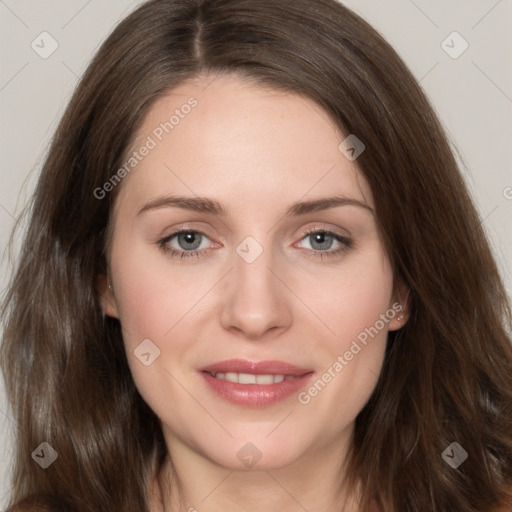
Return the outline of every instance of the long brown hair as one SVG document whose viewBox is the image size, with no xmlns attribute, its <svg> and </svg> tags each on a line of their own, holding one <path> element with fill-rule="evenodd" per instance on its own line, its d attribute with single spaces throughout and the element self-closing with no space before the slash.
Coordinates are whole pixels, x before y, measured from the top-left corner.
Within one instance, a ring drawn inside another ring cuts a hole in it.
<svg viewBox="0 0 512 512">
<path fill-rule="evenodd" d="M 421 88 L 391 46 L 366 22 L 334 0 L 150 0 L 121 22 L 101 47 L 80 82 L 56 131 L 29 210 L 28 228 L 2 311 L 5 326 L 1 362 L 14 417 L 18 423 L 11 510 L 23 510 L 22 503 L 80 512 L 148 512 L 148 483 L 162 462 L 166 451 L 158 419 L 138 394 L 129 371 L 118 321 L 102 314 L 95 282 L 107 267 L 105 248 L 110 215 L 119 186 L 100 200 L 95 193 L 120 169 L 140 120 L 156 100 L 184 80 L 206 73 L 240 75 L 259 83 L 309 96 L 329 113 L 344 134 L 355 134 L 367 148 L 356 162 L 372 189 L 380 231 L 396 277 L 410 288 L 410 317 L 404 329 L 389 334 L 386 360 L 375 392 L 356 420 L 355 437 L 348 464 L 348 479 L 353 485 L 362 482 L 362 511 L 374 500 L 384 512 L 487 512 L 512 498 L 512 350 L 510 340 L 511 312 L 489 245 L 443 130 Z M 30 453 L 44 441 L 58 451 L 58 459 L 44 471 L 33 461 Z M 455 441 L 470 455 L 463 465 L 454 470 L 441 455 Z"/>
</svg>

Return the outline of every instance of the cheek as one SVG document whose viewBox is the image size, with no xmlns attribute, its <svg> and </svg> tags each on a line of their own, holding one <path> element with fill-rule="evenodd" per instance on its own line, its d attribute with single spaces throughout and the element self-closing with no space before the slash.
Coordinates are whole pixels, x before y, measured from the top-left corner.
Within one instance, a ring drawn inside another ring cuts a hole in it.
<svg viewBox="0 0 512 512">
<path fill-rule="evenodd" d="M 336 352 L 346 349 L 355 338 L 366 329 L 372 326 L 380 319 L 380 315 L 385 314 L 390 310 L 393 287 L 393 280 L 392 273 L 388 260 L 380 250 L 375 250 L 363 255 L 356 255 L 338 268 L 333 269 L 320 275 L 311 275 L 303 281 L 299 292 L 309 306 L 311 311 L 323 325 L 323 336 L 316 337 L 319 343 L 327 344 L 330 352 Z M 380 329 L 386 334 L 388 321 L 383 328 L 379 322 Z"/>
<path fill-rule="evenodd" d="M 181 365 L 187 352 L 188 342 L 186 329 L 188 317 L 187 312 L 200 296 L 200 292 L 185 277 L 186 273 L 179 271 L 170 272 L 171 267 L 165 258 L 150 251 L 146 248 L 138 249 L 135 243 L 128 253 L 123 250 L 121 242 L 112 253 L 112 279 L 115 285 L 116 299 L 126 352 L 133 379 L 139 392 L 152 409 L 159 413 L 166 410 L 169 402 L 177 403 L 184 399 L 173 377 L 181 381 L 181 377 L 176 375 L 176 365 Z"/>
<path fill-rule="evenodd" d="M 124 255 L 121 249 L 123 245 L 121 239 L 118 244 L 119 250 L 112 253 L 112 279 L 115 284 L 116 300 L 123 329 L 126 334 L 125 341 L 135 343 L 138 338 L 154 337 L 161 340 L 207 290 L 208 279 L 204 272 L 196 278 L 189 270 L 184 271 L 176 261 L 172 262 L 156 249 L 134 245 Z"/>
<path fill-rule="evenodd" d="M 305 389 L 299 397 L 299 403 L 315 411 L 319 417 L 328 416 L 331 420 L 325 428 L 335 434 L 340 425 L 345 425 L 354 419 L 364 406 L 373 392 L 384 361 L 389 322 L 396 314 L 391 304 L 393 282 L 391 269 L 387 259 L 376 251 L 367 258 L 355 259 L 342 270 L 336 270 L 323 288 L 312 288 L 313 281 L 306 283 L 302 293 L 309 288 L 309 303 L 324 325 L 317 323 L 317 334 L 310 337 L 315 342 L 311 352 L 318 354 L 322 369 L 310 387 Z M 312 326 L 314 318 L 309 316 L 309 322 Z"/>
<path fill-rule="evenodd" d="M 169 400 L 177 402 L 186 400 L 173 377 L 181 381 L 193 375 L 195 366 L 194 340 L 200 337 L 201 326 L 204 325 L 202 312 L 211 297 L 209 293 L 218 277 L 213 270 L 205 270 L 202 265 L 184 268 L 174 260 L 168 259 L 164 254 L 146 246 L 138 247 L 135 243 L 128 252 L 124 250 L 120 239 L 111 256 L 112 279 L 115 285 L 116 298 L 127 357 L 136 386 L 141 394 L 154 410 L 165 410 L 165 405 Z M 149 357 L 139 357 L 150 352 L 148 367 L 144 364 Z"/>
</svg>

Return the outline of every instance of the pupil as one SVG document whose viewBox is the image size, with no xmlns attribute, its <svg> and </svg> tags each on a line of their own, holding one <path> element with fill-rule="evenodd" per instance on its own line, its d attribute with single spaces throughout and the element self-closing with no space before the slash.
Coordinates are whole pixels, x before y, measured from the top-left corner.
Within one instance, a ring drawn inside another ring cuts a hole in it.
<svg viewBox="0 0 512 512">
<path fill-rule="evenodd" d="M 331 247 L 332 243 L 332 236 L 326 233 L 322 232 L 320 233 L 315 233 L 312 235 L 313 239 L 312 244 L 311 244 L 314 249 L 328 249 Z"/>
<path fill-rule="evenodd" d="M 178 239 L 180 246 L 184 249 L 193 250 L 200 246 L 201 239 L 199 234 L 193 233 L 180 233 Z"/>
</svg>

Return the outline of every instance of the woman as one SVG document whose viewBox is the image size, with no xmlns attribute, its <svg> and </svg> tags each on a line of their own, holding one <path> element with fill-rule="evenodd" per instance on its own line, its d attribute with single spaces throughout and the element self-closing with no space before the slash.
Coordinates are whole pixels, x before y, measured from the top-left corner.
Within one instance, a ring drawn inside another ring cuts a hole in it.
<svg viewBox="0 0 512 512">
<path fill-rule="evenodd" d="M 61 121 L 37 186 L 20 261 L 6 298 L 2 367 L 19 430 L 11 510 L 130 511 L 224 510 L 479 511 L 509 510 L 512 496 L 512 350 L 509 337 L 510 309 L 491 252 L 445 136 L 421 89 L 393 49 L 365 22 L 335 1 L 189 0 L 151 0 L 125 19 L 105 42 L 85 74 Z"/>
</svg>

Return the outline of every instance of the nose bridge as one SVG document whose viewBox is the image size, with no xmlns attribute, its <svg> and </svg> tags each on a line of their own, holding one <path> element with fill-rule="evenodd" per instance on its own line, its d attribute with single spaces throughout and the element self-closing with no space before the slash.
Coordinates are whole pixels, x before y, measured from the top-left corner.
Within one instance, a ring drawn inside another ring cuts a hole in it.
<svg viewBox="0 0 512 512">
<path fill-rule="evenodd" d="M 267 238 L 264 243 L 258 242 L 254 237 L 250 236 L 244 239 L 236 248 L 232 259 L 234 268 L 230 278 L 221 318 L 224 328 L 243 331 L 247 337 L 254 338 L 261 337 L 266 331 L 280 327 L 284 327 L 289 324 L 291 317 L 282 285 L 275 277 L 273 272 L 269 270 L 273 267 L 274 256 L 271 245 Z"/>
</svg>

